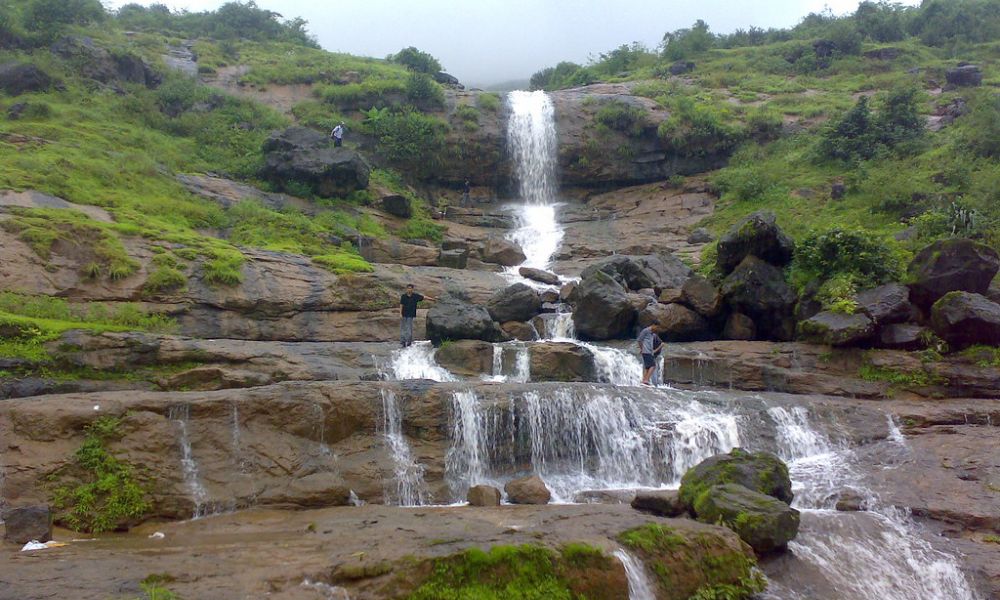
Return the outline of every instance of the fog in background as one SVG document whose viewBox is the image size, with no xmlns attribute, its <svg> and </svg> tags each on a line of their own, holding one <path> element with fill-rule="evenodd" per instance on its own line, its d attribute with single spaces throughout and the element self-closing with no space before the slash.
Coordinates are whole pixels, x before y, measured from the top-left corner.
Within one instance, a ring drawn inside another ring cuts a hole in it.
<svg viewBox="0 0 1000 600">
<path fill-rule="evenodd" d="M 259 7 L 280 13 L 286 18 L 302 16 L 324 49 L 380 58 L 411 45 L 435 55 L 447 71 L 469 86 L 485 87 L 513 80 L 527 80 L 534 72 L 564 60 L 585 64 L 589 58 L 624 44 L 639 41 L 655 49 L 665 32 L 688 27 L 697 19 L 704 19 L 714 33 L 728 33 L 740 27 L 791 27 L 807 14 L 829 8 L 837 15 L 855 11 L 859 0 L 631 0 L 624 2 L 609 0 L 360 0 L 256 0 Z M 171 8 L 193 11 L 215 10 L 225 0 L 158 0 Z M 104 1 L 110 10 L 126 4 L 129 0 Z M 920 0 L 905 0 L 903 4 L 918 5 Z M 154 2 L 138 1 L 146 6 Z"/>
</svg>

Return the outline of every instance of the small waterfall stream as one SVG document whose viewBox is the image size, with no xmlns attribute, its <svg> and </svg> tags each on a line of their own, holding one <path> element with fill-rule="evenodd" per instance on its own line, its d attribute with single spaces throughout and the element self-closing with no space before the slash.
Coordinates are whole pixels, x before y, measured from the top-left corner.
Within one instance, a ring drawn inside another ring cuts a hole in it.
<svg viewBox="0 0 1000 600">
<path fill-rule="evenodd" d="M 395 394 L 390 390 L 382 390 L 382 403 L 384 418 L 384 435 L 394 462 L 394 478 L 385 491 L 385 503 L 406 506 L 426 505 L 429 499 L 423 479 L 424 468 L 413 457 L 408 443 L 402 432 L 402 414 Z"/>
<path fill-rule="evenodd" d="M 619 559 L 625 569 L 628 582 L 629 600 L 656 600 L 654 589 L 645 571 L 643 564 L 637 559 L 623 550 L 619 549 L 614 552 L 614 556 Z"/>
<path fill-rule="evenodd" d="M 188 431 L 188 425 L 190 418 L 190 405 L 184 404 L 171 407 L 168 411 L 168 418 L 178 425 L 178 439 L 181 451 L 180 459 L 184 481 L 194 505 L 194 510 L 192 518 L 196 519 L 209 514 L 208 502 L 209 496 L 200 479 L 198 466 L 193 454 Z"/>
</svg>

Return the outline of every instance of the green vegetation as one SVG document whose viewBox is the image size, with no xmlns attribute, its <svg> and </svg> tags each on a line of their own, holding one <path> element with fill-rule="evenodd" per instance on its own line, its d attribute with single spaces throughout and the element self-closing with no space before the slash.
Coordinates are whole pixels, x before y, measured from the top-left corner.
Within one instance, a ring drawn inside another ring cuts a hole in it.
<svg viewBox="0 0 1000 600">
<path fill-rule="evenodd" d="M 60 512 L 56 518 L 76 531 L 98 532 L 114 530 L 144 516 L 152 508 L 145 498 L 146 493 L 135 478 L 133 467 L 117 458 L 109 451 L 108 444 L 120 438 L 121 418 L 107 416 L 98 418 L 86 426 L 84 442 L 74 455 L 74 462 L 50 476 L 53 481 L 61 481 L 65 478 L 72 478 L 74 483 L 60 485 L 54 489 L 52 503 Z"/>
<path fill-rule="evenodd" d="M 924 370 L 916 371 L 903 371 L 886 367 L 876 366 L 866 362 L 859 368 L 859 376 L 866 381 L 890 383 L 895 386 L 910 387 L 923 387 L 943 384 L 947 382 L 940 376 Z"/>
<path fill-rule="evenodd" d="M 983 537 L 983 542 L 987 543 L 1000 544 L 1000 536 L 991 534 L 990 534 Z"/>
<path fill-rule="evenodd" d="M 477 103 L 478 107 L 485 111 L 489 111 L 495 113 L 499 111 L 501 106 L 501 99 L 499 94 L 491 92 L 486 92 L 478 94 L 477 98 Z"/>
<path fill-rule="evenodd" d="M 558 552 L 538 545 L 496 546 L 487 551 L 471 549 L 458 554 L 432 561 L 430 575 L 406 598 L 413 600 L 573 600 L 579 598 L 590 598 L 597 600 L 618 598 L 626 590 L 610 589 L 606 584 L 618 567 L 617 561 L 597 549 L 581 544 L 570 544 Z"/>
<path fill-rule="evenodd" d="M 959 352 L 959 356 L 971 361 L 979 367 L 988 368 L 1000 368 L 1000 347 L 980 345 L 973 345 Z"/>
<path fill-rule="evenodd" d="M 365 127 L 377 139 L 377 151 L 397 167 L 420 177 L 428 176 L 440 165 L 445 147 L 445 135 L 449 129 L 447 123 L 439 118 L 410 109 L 397 110 L 373 108 L 366 113 Z"/>
<path fill-rule="evenodd" d="M 387 58 L 390 62 L 401 64 L 411 71 L 432 75 L 442 71 L 442 66 L 438 60 L 428 53 L 421 51 L 416 48 L 411 46 L 403 49 Z"/>
<path fill-rule="evenodd" d="M 640 106 L 634 106 L 618 100 L 613 100 L 603 104 L 594 116 L 597 122 L 611 129 L 623 132 L 632 136 L 640 136 L 647 126 L 648 111 Z"/>
</svg>

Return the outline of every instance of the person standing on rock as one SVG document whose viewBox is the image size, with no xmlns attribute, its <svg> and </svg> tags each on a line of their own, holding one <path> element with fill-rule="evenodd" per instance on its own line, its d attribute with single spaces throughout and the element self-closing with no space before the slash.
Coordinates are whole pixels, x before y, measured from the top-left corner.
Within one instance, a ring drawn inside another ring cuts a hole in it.
<svg viewBox="0 0 1000 600">
<path fill-rule="evenodd" d="M 417 305 L 424 300 L 436 301 L 436 298 L 425 296 L 415 293 L 413 284 L 407 284 L 405 293 L 401 295 L 400 302 L 400 314 L 401 318 L 400 335 L 400 343 L 403 348 L 410 346 L 413 342 L 413 325 L 416 315 Z"/>
<path fill-rule="evenodd" d="M 658 334 L 662 332 L 662 327 L 658 324 L 654 323 L 640 331 L 637 340 L 643 363 L 643 372 L 642 385 L 651 385 L 650 380 L 655 370 L 656 357 L 662 349 L 662 341 Z"/>
<path fill-rule="evenodd" d="M 331 133 L 331 137 L 333 138 L 335 147 L 340 147 L 342 146 L 344 131 L 344 122 L 340 122 L 337 126 L 334 127 Z"/>
<path fill-rule="evenodd" d="M 470 197 L 471 191 L 470 181 L 466 178 L 464 185 L 461 202 L 461 207 L 465 208 L 471 205 Z"/>
</svg>

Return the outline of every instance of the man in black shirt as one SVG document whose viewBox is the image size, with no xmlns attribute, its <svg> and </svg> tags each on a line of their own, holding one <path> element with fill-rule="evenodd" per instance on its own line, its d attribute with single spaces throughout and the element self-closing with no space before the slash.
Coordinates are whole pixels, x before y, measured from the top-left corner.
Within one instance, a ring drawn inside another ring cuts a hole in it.
<svg viewBox="0 0 1000 600">
<path fill-rule="evenodd" d="M 414 292 L 414 286 L 411 284 L 407 284 L 406 291 L 400 298 L 400 314 L 401 318 L 400 339 L 402 347 L 409 347 L 413 342 L 413 323 L 416 316 L 416 311 L 418 303 L 426 299 L 432 301 L 437 299 L 429 296 L 423 296 Z"/>
</svg>

